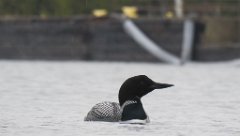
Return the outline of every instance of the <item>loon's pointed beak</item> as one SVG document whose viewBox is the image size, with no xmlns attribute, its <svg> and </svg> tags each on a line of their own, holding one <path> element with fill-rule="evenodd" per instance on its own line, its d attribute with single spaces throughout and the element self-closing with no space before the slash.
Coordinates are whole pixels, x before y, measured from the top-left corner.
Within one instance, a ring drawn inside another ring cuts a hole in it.
<svg viewBox="0 0 240 136">
<path fill-rule="evenodd" d="M 175 85 L 172 84 L 160 83 L 155 82 L 153 83 L 155 84 L 151 85 L 151 89 L 158 89 L 167 88 Z"/>
</svg>

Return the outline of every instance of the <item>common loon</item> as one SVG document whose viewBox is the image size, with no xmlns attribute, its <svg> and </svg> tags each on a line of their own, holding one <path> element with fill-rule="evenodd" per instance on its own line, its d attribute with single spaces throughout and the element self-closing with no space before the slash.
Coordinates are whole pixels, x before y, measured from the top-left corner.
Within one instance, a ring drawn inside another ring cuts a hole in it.
<svg viewBox="0 0 240 136">
<path fill-rule="evenodd" d="M 160 89 L 170 87 L 174 85 L 170 84 L 160 83 L 155 82 L 149 78 L 145 75 L 139 75 L 127 79 L 121 86 L 118 95 L 119 103 L 113 102 L 109 102 L 107 101 L 96 104 L 88 113 L 86 117 L 85 116 L 84 121 L 96 121 L 115 122 L 128 123 L 135 124 L 133 123 L 141 124 L 150 123 L 149 118 L 143 108 L 141 100 L 142 97 L 155 89 Z"/>
</svg>

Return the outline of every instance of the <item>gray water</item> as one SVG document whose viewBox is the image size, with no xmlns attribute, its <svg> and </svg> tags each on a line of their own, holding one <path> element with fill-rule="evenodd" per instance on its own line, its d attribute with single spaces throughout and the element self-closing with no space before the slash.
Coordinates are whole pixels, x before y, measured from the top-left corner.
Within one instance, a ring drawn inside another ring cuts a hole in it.
<svg viewBox="0 0 240 136">
<path fill-rule="evenodd" d="M 33 61 L 0 61 L 0 136 L 50 136 L 54 135 L 67 136 L 87 135 L 91 136 L 100 135 L 149 135 L 182 136 L 240 136 L 240 65 L 239 61 L 220 63 L 195 63 L 184 66 L 176 66 L 160 64 L 141 63 L 73 62 L 55 62 Z M 118 90 L 123 81 L 127 78 L 139 74 L 144 74 L 156 81 L 174 84 L 176 86 L 169 88 L 155 91 L 149 94 L 142 99 L 144 107 L 150 117 L 151 123 L 144 125 L 125 125 L 117 123 L 91 122 L 84 122 L 83 118 L 91 108 L 95 104 L 102 101 L 117 101 Z"/>
</svg>

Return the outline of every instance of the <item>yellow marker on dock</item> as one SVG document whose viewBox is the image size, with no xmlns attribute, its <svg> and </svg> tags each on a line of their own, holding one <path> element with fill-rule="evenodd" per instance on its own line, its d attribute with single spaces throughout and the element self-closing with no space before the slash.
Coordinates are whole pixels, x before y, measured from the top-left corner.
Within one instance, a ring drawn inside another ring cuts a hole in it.
<svg viewBox="0 0 240 136">
<path fill-rule="evenodd" d="M 174 18 L 174 16 L 173 12 L 169 11 L 165 13 L 165 18 L 170 19 Z"/>
<path fill-rule="evenodd" d="M 138 16 L 137 11 L 138 11 L 137 7 L 131 6 L 124 6 L 123 8 L 122 6 L 122 11 L 124 15 L 130 18 L 138 18 Z"/>
<path fill-rule="evenodd" d="M 92 14 L 96 17 L 100 17 L 98 18 L 103 17 L 104 17 L 108 15 L 108 11 L 105 9 L 95 9 L 96 10 L 93 10 Z"/>
</svg>

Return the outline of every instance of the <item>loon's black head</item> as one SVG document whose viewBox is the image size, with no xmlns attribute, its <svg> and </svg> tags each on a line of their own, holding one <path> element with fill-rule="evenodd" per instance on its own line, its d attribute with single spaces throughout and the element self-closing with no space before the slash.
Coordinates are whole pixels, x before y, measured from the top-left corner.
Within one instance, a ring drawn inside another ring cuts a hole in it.
<svg viewBox="0 0 240 136">
<path fill-rule="evenodd" d="M 155 89 L 160 89 L 170 87 L 174 85 L 170 84 L 160 83 L 155 82 L 147 77 L 148 76 L 143 75 L 139 75 L 130 78 L 125 81 L 120 88 L 118 97 L 119 99 L 120 106 L 122 106 L 124 102 L 128 100 L 132 100 L 136 97 L 142 98 L 141 97 L 147 94 Z"/>
</svg>

